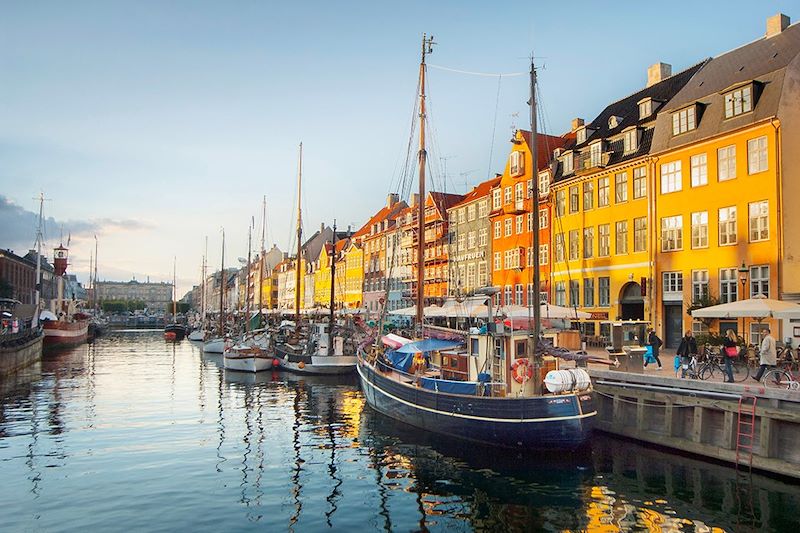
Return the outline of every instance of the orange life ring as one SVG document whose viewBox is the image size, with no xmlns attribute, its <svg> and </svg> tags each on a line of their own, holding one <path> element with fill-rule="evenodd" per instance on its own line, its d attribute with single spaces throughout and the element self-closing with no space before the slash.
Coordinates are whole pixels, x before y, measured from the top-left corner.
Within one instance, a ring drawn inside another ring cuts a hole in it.
<svg viewBox="0 0 800 533">
<path fill-rule="evenodd" d="M 522 383 L 526 380 L 530 380 L 533 376 L 533 371 L 527 358 L 519 358 L 514 361 L 511 366 L 512 376 L 517 383 Z"/>
</svg>

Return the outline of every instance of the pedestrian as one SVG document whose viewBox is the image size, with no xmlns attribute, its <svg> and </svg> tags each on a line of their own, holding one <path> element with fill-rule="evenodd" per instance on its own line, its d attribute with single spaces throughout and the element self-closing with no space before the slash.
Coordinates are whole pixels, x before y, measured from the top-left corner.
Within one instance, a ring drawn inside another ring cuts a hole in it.
<svg viewBox="0 0 800 533">
<path fill-rule="evenodd" d="M 723 355 L 725 363 L 725 371 L 726 377 L 725 382 L 734 382 L 733 376 L 732 359 L 738 355 L 738 349 L 736 336 L 732 329 L 728 329 L 724 338 L 723 339 Z"/>
<path fill-rule="evenodd" d="M 652 352 L 652 356 L 658 365 L 657 371 L 662 369 L 662 364 L 659 357 L 659 348 L 663 343 L 661 339 L 657 336 L 653 328 L 648 328 L 648 332 L 647 345 L 651 347 Z M 643 365 L 646 367 L 648 363 L 647 362 Z"/>
<path fill-rule="evenodd" d="M 698 353 L 696 341 L 692 335 L 691 330 L 687 330 L 683 338 L 682 337 L 676 353 L 681 357 L 681 378 L 686 378 L 686 370 L 688 369 L 690 362 L 692 356 Z"/>
<path fill-rule="evenodd" d="M 765 334 L 760 346 L 760 366 L 758 372 L 755 377 L 755 381 L 760 381 L 768 366 L 775 366 L 777 363 L 776 343 L 768 326 L 761 331 Z"/>
</svg>

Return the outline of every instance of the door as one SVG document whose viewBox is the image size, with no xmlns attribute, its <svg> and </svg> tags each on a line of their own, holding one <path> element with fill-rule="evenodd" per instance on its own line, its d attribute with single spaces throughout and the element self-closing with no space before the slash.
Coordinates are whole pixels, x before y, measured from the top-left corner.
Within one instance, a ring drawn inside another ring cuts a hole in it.
<svg viewBox="0 0 800 533">
<path fill-rule="evenodd" d="M 664 339 L 665 347 L 670 348 L 677 348 L 683 334 L 682 327 L 683 309 L 681 304 L 674 305 L 668 304 L 664 304 Z"/>
</svg>

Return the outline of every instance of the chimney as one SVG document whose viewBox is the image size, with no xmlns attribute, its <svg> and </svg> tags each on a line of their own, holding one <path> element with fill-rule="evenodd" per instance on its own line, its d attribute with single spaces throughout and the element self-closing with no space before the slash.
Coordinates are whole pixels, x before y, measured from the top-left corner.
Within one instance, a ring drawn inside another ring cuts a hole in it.
<svg viewBox="0 0 800 533">
<path fill-rule="evenodd" d="M 399 195 L 396 193 L 390 193 L 387 197 L 387 208 L 390 208 L 396 204 L 399 200 Z"/>
<path fill-rule="evenodd" d="M 410 203 L 411 207 L 416 207 L 419 200 L 419 196 L 418 193 L 412 193 L 410 197 Z"/>
<path fill-rule="evenodd" d="M 660 62 L 650 66 L 647 71 L 647 83 L 646 87 L 649 87 L 658 83 L 672 75 L 671 65 Z"/>
<path fill-rule="evenodd" d="M 575 118 L 572 120 L 571 127 L 571 132 L 575 132 L 580 127 L 584 126 L 584 119 L 580 118 Z"/>
<path fill-rule="evenodd" d="M 766 38 L 770 38 L 781 33 L 783 31 L 791 24 L 790 17 L 781 13 L 779 13 L 767 19 L 766 34 Z"/>
<path fill-rule="evenodd" d="M 320 234 L 324 233 L 325 229 L 325 224 L 323 221 L 320 226 Z"/>
</svg>

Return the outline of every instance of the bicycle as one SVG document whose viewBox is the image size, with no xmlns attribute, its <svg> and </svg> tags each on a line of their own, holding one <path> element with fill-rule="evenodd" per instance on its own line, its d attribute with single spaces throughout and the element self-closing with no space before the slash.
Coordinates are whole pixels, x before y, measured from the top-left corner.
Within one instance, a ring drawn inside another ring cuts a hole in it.
<svg viewBox="0 0 800 533">
<path fill-rule="evenodd" d="M 765 373 L 762 379 L 762 384 L 767 388 L 772 388 L 797 391 L 800 390 L 800 374 L 794 373 L 778 367 L 773 367 Z"/>
<path fill-rule="evenodd" d="M 700 374 L 698 367 L 698 363 L 697 354 L 692 354 L 690 359 L 688 363 L 684 363 L 681 360 L 681 378 L 697 379 L 701 379 Z"/>
<path fill-rule="evenodd" d="M 717 372 L 721 373 L 723 377 L 727 378 L 727 374 L 725 368 L 725 358 L 730 360 L 733 378 L 734 382 L 743 382 L 751 376 L 750 367 L 742 360 L 741 353 L 734 358 L 730 358 L 726 355 L 716 350 L 716 352 L 712 352 L 708 360 L 701 366 L 700 375 L 701 380 L 713 379 L 717 374 Z"/>
<path fill-rule="evenodd" d="M 791 346 L 785 346 L 777 348 L 777 366 L 787 371 L 792 372 L 800 370 L 800 365 L 798 365 L 798 358 Z"/>
</svg>

